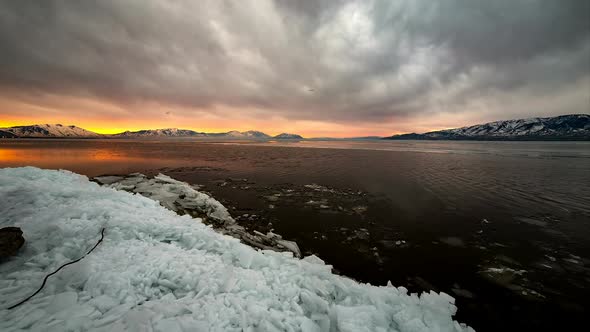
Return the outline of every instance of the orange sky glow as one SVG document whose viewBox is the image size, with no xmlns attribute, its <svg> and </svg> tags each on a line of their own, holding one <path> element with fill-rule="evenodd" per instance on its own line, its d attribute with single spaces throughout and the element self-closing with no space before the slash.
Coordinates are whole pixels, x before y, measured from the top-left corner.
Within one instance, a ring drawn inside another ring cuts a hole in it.
<svg viewBox="0 0 590 332">
<path fill-rule="evenodd" d="M 455 119 L 442 121 L 439 117 L 434 125 L 432 120 L 414 118 L 404 121 L 394 121 L 383 123 L 348 123 L 344 124 L 318 121 L 300 120 L 292 120 L 263 113 L 257 114 L 257 110 L 248 109 L 244 110 L 220 106 L 213 110 L 189 109 L 179 107 L 149 103 L 135 104 L 125 107 L 90 98 L 79 98 L 44 95 L 34 102 L 0 97 L 0 109 L 11 110 L 11 114 L 0 114 L 0 127 L 6 127 L 46 123 L 60 123 L 64 125 L 75 125 L 91 131 L 103 134 L 109 134 L 146 129 L 173 128 L 189 129 L 201 132 L 217 132 L 257 130 L 273 135 L 285 132 L 300 134 L 305 137 L 337 137 L 386 136 L 399 133 L 419 132 L 452 127 Z M 446 126 L 439 124 L 447 122 Z"/>
<path fill-rule="evenodd" d="M 412 131 L 397 130 L 389 129 L 387 125 L 381 124 L 372 126 L 368 124 L 359 126 L 353 126 L 314 121 L 291 121 L 283 119 L 271 120 L 259 120 L 253 119 L 246 122 L 242 120 L 226 119 L 216 121 L 212 120 L 189 119 L 183 118 L 178 121 L 172 120 L 156 120 L 144 119 L 136 121 L 122 119 L 115 121 L 107 119 L 94 119 L 80 118 L 75 116 L 69 117 L 32 117 L 24 116 L 22 117 L 3 117 L 0 121 L 0 128 L 7 127 L 46 123 L 59 123 L 65 125 L 74 125 L 101 134 L 113 134 L 123 132 L 127 130 L 134 131 L 145 129 L 175 128 L 188 129 L 200 132 L 212 133 L 217 132 L 257 130 L 264 132 L 270 135 L 276 135 L 284 132 L 300 134 L 304 137 L 349 137 L 372 136 L 384 136 Z M 429 128 L 424 127 L 416 131 L 424 132 L 441 128 Z"/>
</svg>

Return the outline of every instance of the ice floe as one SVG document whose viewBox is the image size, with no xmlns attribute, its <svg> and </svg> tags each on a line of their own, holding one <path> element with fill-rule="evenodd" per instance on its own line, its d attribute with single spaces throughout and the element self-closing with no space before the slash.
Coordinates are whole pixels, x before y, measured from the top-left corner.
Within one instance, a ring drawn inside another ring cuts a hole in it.
<svg viewBox="0 0 590 332">
<path fill-rule="evenodd" d="M 465 245 L 464 241 L 460 238 L 456 237 L 444 237 L 439 239 L 442 242 L 450 246 L 457 247 L 464 247 Z"/>
</svg>

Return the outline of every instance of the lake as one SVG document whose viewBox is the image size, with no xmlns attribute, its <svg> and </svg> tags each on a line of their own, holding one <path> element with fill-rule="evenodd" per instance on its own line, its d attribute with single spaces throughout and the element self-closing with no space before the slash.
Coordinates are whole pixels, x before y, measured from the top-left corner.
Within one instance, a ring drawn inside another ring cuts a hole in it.
<svg viewBox="0 0 590 332">
<path fill-rule="evenodd" d="M 333 266 L 336 272 L 363 282 L 384 285 L 388 280 L 413 292 L 432 290 L 446 292 L 457 299 L 457 320 L 469 324 L 479 331 L 563 327 L 562 323 L 582 323 L 590 292 L 590 142 L 468 142 L 438 141 L 325 141 L 217 142 L 186 139 L 166 140 L 23 140 L 0 140 L 0 167 L 34 166 L 55 169 L 65 169 L 89 176 L 138 172 L 151 175 L 161 172 L 179 180 L 198 185 L 226 205 L 234 217 L 248 228 L 263 231 L 272 230 L 287 239 L 296 241 L 304 254 L 315 254 Z"/>
</svg>

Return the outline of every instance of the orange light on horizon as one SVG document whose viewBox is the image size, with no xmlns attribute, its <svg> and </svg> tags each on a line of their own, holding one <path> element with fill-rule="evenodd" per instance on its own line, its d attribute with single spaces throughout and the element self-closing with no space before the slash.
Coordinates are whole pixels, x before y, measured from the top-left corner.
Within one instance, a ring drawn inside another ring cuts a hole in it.
<svg viewBox="0 0 590 332">
<path fill-rule="evenodd" d="M 0 128 L 18 126 L 38 124 L 53 124 L 72 125 L 101 134 L 115 134 L 127 131 L 173 128 L 192 130 L 198 132 L 213 133 L 226 132 L 234 130 L 240 131 L 257 130 L 273 136 L 284 132 L 298 134 L 306 138 L 317 137 L 331 137 L 338 138 L 368 136 L 388 136 L 396 134 L 415 132 L 419 133 L 453 127 L 446 125 L 451 119 L 437 119 L 441 124 L 432 123 L 433 119 L 414 119 L 401 122 L 365 123 L 358 123 L 350 124 L 302 120 L 291 120 L 283 118 L 271 118 L 267 119 L 253 118 L 245 118 L 237 112 L 226 112 L 226 117 L 219 116 L 215 117 L 206 116 L 200 117 L 178 116 L 171 118 L 151 118 L 147 116 L 141 119 L 112 118 L 100 118 L 101 113 L 97 113 L 93 118 L 88 118 L 88 114 L 80 115 L 72 112 L 66 116 L 33 116 L 31 112 L 23 112 L 23 116 L 0 116 Z"/>
<path fill-rule="evenodd" d="M 386 136 L 407 130 L 395 130 L 391 123 L 343 123 L 312 120 L 294 120 L 267 113 L 260 113 L 261 110 L 236 108 L 220 105 L 212 106 L 212 109 L 195 109 L 178 106 L 146 103 L 123 106 L 88 97 L 44 95 L 36 99 L 24 101 L 5 96 L 0 96 L 0 109 L 12 110 L 7 114 L 0 114 L 0 128 L 36 124 L 53 124 L 72 125 L 101 134 L 115 134 L 127 131 L 170 128 L 185 129 L 209 133 L 227 132 L 233 130 L 241 131 L 256 130 L 272 136 L 285 132 L 302 135 L 304 137 L 333 137 Z"/>
<path fill-rule="evenodd" d="M 70 121 L 48 121 L 43 121 L 20 120 L 0 121 L 0 128 L 4 128 L 40 124 L 55 124 L 59 123 L 65 126 L 73 125 L 100 134 L 116 134 L 128 131 L 150 130 L 171 128 L 175 128 L 207 133 L 219 133 L 233 131 L 231 130 L 244 131 L 253 130 L 260 131 L 272 136 L 285 132 L 296 134 L 309 138 L 314 137 L 332 137 L 336 138 L 370 136 L 386 136 L 403 133 L 407 133 L 411 131 L 403 131 L 379 128 L 373 128 L 369 125 L 364 127 L 350 126 L 327 123 L 322 123 L 319 125 L 314 125 L 300 124 L 296 126 L 292 126 L 290 121 L 282 121 L 274 123 L 270 122 L 260 122 L 249 125 L 245 125 L 239 121 L 226 120 L 224 126 L 216 126 L 210 125 L 203 127 L 197 127 L 189 124 L 183 125 L 164 125 L 157 123 L 147 122 L 142 125 L 135 124 L 131 126 L 126 126 L 123 124 L 117 124 L 113 126 L 109 126 L 101 122 L 93 123 Z M 439 130 L 436 127 L 431 130 Z M 273 130 L 269 130 L 265 128 L 273 128 Z"/>
</svg>

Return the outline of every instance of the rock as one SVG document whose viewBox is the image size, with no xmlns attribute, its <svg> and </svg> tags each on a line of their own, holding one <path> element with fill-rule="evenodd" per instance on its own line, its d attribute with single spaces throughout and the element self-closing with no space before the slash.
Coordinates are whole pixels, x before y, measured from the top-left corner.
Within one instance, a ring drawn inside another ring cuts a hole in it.
<svg viewBox="0 0 590 332">
<path fill-rule="evenodd" d="M 17 227 L 6 227 L 1 229 L 0 230 L 0 257 L 9 257 L 15 255 L 19 248 L 24 244 L 25 240 L 22 234 L 22 230 Z"/>
</svg>

